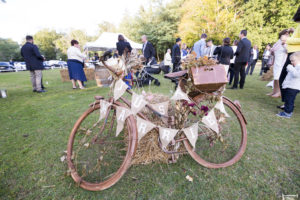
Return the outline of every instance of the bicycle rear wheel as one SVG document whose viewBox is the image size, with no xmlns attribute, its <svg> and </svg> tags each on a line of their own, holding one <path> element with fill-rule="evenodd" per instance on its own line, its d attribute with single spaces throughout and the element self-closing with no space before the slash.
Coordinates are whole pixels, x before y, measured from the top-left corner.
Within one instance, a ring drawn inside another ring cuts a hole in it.
<svg viewBox="0 0 300 200">
<path fill-rule="evenodd" d="M 135 120 L 132 114 L 127 118 L 123 130 L 118 137 L 115 136 L 117 123 L 116 120 L 116 109 L 114 104 L 108 110 L 106 119 L 99 121 L 98 122 L 100 105 L 96 104 L 94 107 L 90 107 L 76 122 L 69 137 L 67 153 L 67 158 L 69 170 L 73 179 L 81 187 L 87 190 L 96 191 L 107 189 L 116 183 L 124 174 L 129 167 L 137 145 L 137 130 Z"/>
<path fill-rule="evenodd" d="M 227 121 L 223 123 L 219 123 L 220 134 L 222 137 L 222 139 L 218 138 L 214 138 L 215 134 L 213 131 L 200 122 L 200 120 L 193 116 L 194 122 L 199 121 L 199 136 L 194 150 L 188 140 L 184 140 L 184 144 L 187 150 L 193 159 L 200 164 L 206 167 L 211 168 L 222 168 L 227 167 L 234 164 L 241 158 L 244 153 L 246 148 L 247 138 L 247 133 L 246 124 L 245 120 L 238 107 L 232 102 L 228 99 L 223 97 L 223 101 L 226 112 L 231 116 L 223 119 Z"/>
</svg>

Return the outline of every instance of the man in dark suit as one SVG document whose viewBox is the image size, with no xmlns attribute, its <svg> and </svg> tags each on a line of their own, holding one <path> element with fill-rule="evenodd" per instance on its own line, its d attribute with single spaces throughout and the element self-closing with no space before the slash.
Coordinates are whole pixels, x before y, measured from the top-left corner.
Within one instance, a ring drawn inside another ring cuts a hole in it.
<svg viewBox="0 0 300 200">
<path fill-rule="evenodd" d="M 235 72 L 234 77 L 234 83 L 232 88 L 230 89 L 237 89 L 238 87 L 238 82 L 240 85 L 240 89 L 243 89 L 244 87 L 246 73 L 245 72 L 245 67 L 247 63 L 249 60 L 251 48 L 251 42 L 246 38 L 247 34 L 247 32 L 246 30 L 242 30 L 239 36 L 240 38 L 235 55 L 236 55 L 234 69 Z M 240 81 L 239 79 L 239 74 L 241 77 Z"/>
<path fill-rule="evenodd" d="M 26 43 L 22 46 L 21 50 L 21 54 L 25 61 L 27 70 L 31 71 L 30 72 L 31 80 L 33 88 L 33 92 L 37 92 L 39 93 L 46 92 L 46 91 L 42 89 L 42 71 L 44 68 L 43 64 L 44 58 L 40 53 L 38 48 L 37 46 L 33 44 L 33 37 L 31 36 L 26 36 Z"/>
<path fill-rule="evenodd" d="M 181 38 L 177 38 L 176 40 L 176 44 L 173 46 L 172 51 L 172 58 L 173 68 L 173 72 L 176 72 L 182 70 L 180 69 L 181 57 L 181 53 L 180 48 L 181 42 Z"/>
<path fill-rule="evenodd" d="M 248 75 L 249 73 L 249 69 L 250 71 L 250 75 L 252 75 L 253 72 L 255 68 L 255 66 L 257 62 L 259 55 L 259 51 L 257 45 L 254 45 L 250 52 L 251 52 L 250 54 L 250 58 L 248 62 L 248 65 L 246 71 L 246 75 Z"/>
<path fill-rule="evenodd" d="M 155 58 L 155 50 L 152 44 L 152 43 L 147 40 L 147 36 L 145 35 L 143 35 L 141 39 L 142 39 L 143 45 L 143 53 L 144 57 L 146 60 L 145 64 L 148 65 L 148 64 L 152 65 L 153 64 L 157 64 L 157 62 Z"/>
</svg>

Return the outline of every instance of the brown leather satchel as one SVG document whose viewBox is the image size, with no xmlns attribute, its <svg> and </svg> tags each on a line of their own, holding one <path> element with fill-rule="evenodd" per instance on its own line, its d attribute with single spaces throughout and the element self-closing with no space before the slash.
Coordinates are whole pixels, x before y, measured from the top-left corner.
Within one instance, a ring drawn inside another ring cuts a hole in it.
<svg viewBox="0 0 300 200">
<path fill-rule="evenodd" d="M 193 83 L 198 90 L 205 92 L 211 92 L 219 90 L 221 87 L 228 83 L 228 82 L 225 69 L 223 65 L 214 65 L 212 66 L 192 67 L 191 70 Z"/>
</svg>

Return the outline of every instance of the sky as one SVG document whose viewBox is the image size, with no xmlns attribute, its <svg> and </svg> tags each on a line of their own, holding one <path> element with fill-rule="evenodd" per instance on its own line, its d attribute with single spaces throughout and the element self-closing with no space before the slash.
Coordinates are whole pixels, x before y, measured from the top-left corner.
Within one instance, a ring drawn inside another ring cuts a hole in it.
<svg viewBox="0 0 300 200">
<path fill-rule="evenodd" d="M 88 35 L 95 35 L 98 29 L 97 25 L 103 21 L 108 21 L 118 26 L 125 12 L 131 15 L 136 14 L 141 5 L 147 6 L 149 2 L 148 0 L 6 0 L 6 4 L 0 1 L 0 38 L 10 38 L 20 43 L 27 34 L 33 35 L 41 29 L 45 28 L 54 29 L 60 32 L 68 32 L 72 29 L 80 29 L 85 30 Z"/>
</svg>

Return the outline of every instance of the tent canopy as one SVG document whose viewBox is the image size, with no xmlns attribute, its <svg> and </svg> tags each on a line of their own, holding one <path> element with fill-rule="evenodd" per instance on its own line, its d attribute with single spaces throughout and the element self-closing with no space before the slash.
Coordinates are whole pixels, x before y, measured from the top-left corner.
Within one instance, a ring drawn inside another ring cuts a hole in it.
<svg viewBox="0 0 300 200">
<path fill-rule="evenodd" d="M 142 49 L 142 44 L 137 43 L 132 41 L 125 36 L 124 34 L 120 33 L 103 32 L 99 38 L 94 42 L 89 42 L 85 44 L 84 49 L 88 49 L 90 51 L 104 51 L 110 49 L 116 49 L 116 44 L 118 41 L 118 35 L 120 35 L 120 34 L 124 36 L 125 40 L 130 43 L 131 47 L 134 49 Z"/>
</svg>

